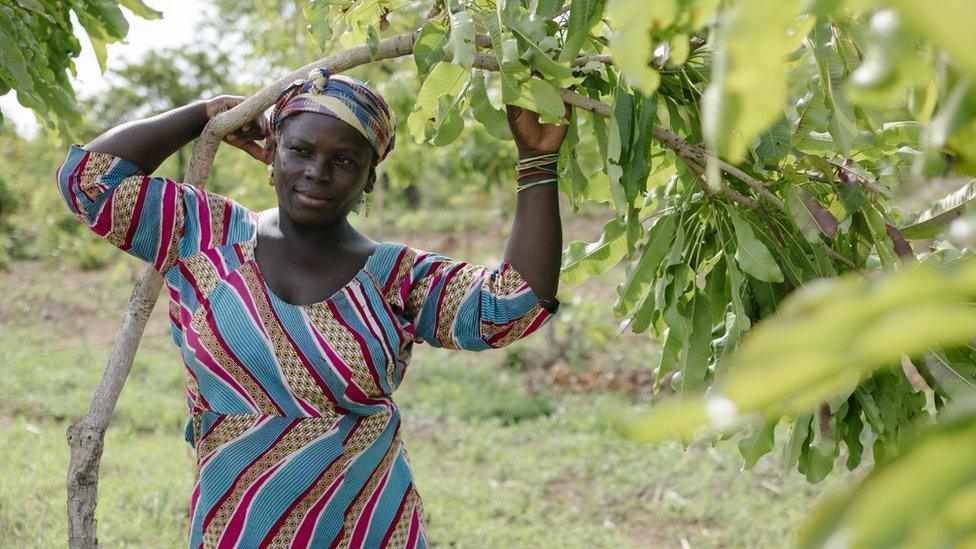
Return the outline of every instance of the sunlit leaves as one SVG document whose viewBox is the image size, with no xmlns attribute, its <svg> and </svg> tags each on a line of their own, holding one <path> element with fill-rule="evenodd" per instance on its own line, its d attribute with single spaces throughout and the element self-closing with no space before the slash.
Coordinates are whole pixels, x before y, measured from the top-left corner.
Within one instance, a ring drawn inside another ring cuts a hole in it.
<svg viewBox="0 0 976 549">
<path fill-rule="evenodd" d="M 538 79 L 531 79 L 521 84 L 522 96 L 512 104 L 538 112 L 540 116 L 540 122 L 554 124 L 565 123 L 565 106 L 556 88 L 547 81 Z"/>
<path fill-rule="evenodd" d="M 967 72 L 970 77 L 976 79 L 976 49 L 973 42 L 972 24 L 976 19 L 976 4 L 969 0 L 940 0 L 933 2 L 919 2 L 912 0 L 888 0 L 888 2 L 898 8 L 905 25 L 913 29 L 921 36 L 933 42 L 951 54 L 954 63 Z"/>
<path fill-rule="evenodd" d="M 615 31 L 611 39 L 611 48 L 616 62 L 629 82 L 646 94 L 654 93 L 660 83 L 660 74 L 650 66 L 650 59 L 653 46 L 651 39 L 651 26 L 656 23 L 670 24 L 676 10 L 673 0 L 649 3 L 644 0 L 609 0 L 608 16 L 614 25 Z M 664 21 L 655 21 L 656 17 Z"/>
<path fill-rule="evenodd" d="M 741 158 L 752 139 L 782 115 L 787 96 L 786 78 L 787 74 L 786 58 L 798 42 L 789 32 L 800 32 L 792 27 L 797 24 L 799 3 L 793 0 L 744 0 L 737 5 L 723 12 L 715 46 L 716 51 L 712 80 L 703 97 L 702 125 L 706 143 L 722 156 L 734 161 Z"/>
<path fill-rule="evenodd" d="M 464 99 L 464 93 L 467 87 L 470 75 L 469 71 L 455 64 L 440 61 L 425 79 L 416 100 L 414 110 L 409 116 L 407 122 L 408 127 L 417 142 L 431 141 L 436 144 L 446 144 L 457 138 L 463 128 L 463 121 L 460 116 L 461 103 Z"/>
<path fill-rule="evenodd" d="M 473 64 L 475 45 L 475 29 L 471 14 L 466 10 L 458 7 L 458 1 L 449 2 L 450 36 L 448 46 L 453 56 L 453 62 L 465 68 L 470 68 Z"/>
<path fill-rule="evenodd" d="M 426 23 L 421 29 L 419 36 L 415 42 L 413 54 L 416 66 L 419 74 L 426 74 L 432 66 L 443 59 L 445 55 L 445 46 L 447 43 L 447 30 L 439 20 L 434 19 Z"/>
</svg>

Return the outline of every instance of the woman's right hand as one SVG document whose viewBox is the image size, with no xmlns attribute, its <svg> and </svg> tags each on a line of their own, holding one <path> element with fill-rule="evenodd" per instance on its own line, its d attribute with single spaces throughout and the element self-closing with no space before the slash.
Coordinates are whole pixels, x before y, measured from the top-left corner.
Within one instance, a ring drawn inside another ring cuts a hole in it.
<svg viewBox="0 0 976 549">
<path fill-rule="evenodd" d="M 241 128 L 224 136 L 223 141 L 246 152 L 254 158 L 266 164 L 270 163 L 264 146 L 255 142 L 269 137 L 270 131 L 269 120 L 262 114 L 244 124 Z M 208 120 L 217 114 L 233 108 L 243 102 L 247 98 L 239 96 L 221 95 L 208 100 L 206 106 Z"/>
</svg>

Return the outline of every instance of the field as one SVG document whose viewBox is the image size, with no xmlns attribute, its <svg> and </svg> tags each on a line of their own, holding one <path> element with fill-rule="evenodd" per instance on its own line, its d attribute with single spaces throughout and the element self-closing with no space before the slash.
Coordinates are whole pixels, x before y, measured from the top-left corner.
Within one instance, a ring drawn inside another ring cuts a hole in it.
<svg viewBox="0 0 976 549">
<path fill-rule="evenodd" d="M 435 546 L 474 547 L 776 547 L 788 544 L 792 531 L 822 493 L 838 486 L 850 475 L 836 475 L 821 486 L 810 486 L 795 473 L 784 473 L 777 451 L 743 474 L 734 439 L 717 445 L 637 444 L 620 439 L 609 427 L 603 411 L 637 401 L 656 347 L 645 336 L 609 341 L 617 329 L 603 304 L 593 312 L 586 306 L 612 296 L 612 285 L 605 280 L 573 289 L 554 331 L 490 354 L 452 353 L 419 346 L 398 398 L 404 414 L 404 435 L 427 512 L 429 537 Z M 103 367 L 138 264 L 124 260 L 109 268 L 93 271 L 59 270 L 48 262 L 18 262 L 0 276 L 0 346 L 4 349 L 0 420 L 5 459 L 0 464 L 0 547 L 63 547 L 66 536 L 64 480 L 68 453 L 63 433 L 71 422 L 79 419 Z M 185 542 L 188 500 L 193 474 L 192 453 L 182 438 L 184 411 L 182 366 L 169 339 L 164 307 L 157 307 L 108 433 L 100 483 L 99 538 L 105 547 L 178 547 Z M 435 241 L 432 249 L 474 260 L 490 257 L 480 251 L 488 246 L 463 236 Z M 530 366 L 558 350 L 557 366 L 543 372 Z M 591 328 L 585 342 L 578 342 L 572 324 L 586 321 Z M 409 233 L 402 241 L 424 241 Z"/>
</svg>

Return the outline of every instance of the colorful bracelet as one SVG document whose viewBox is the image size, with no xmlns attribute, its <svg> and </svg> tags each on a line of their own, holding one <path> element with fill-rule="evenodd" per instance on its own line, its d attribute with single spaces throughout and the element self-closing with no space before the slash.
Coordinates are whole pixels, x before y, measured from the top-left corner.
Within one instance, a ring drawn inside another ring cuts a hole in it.
<svg viewBox="0 0 976 549">
<path fill-rule="evenodd" d="M 516 168 L 518 173 L 517 180 L 516 192 L 520 192 L 525 189 L 544 184 L 558 183 L 557 165 L 559 153 L 553 153 L 532 157 L 519 159 L 517 163 Z"/>
</svg>

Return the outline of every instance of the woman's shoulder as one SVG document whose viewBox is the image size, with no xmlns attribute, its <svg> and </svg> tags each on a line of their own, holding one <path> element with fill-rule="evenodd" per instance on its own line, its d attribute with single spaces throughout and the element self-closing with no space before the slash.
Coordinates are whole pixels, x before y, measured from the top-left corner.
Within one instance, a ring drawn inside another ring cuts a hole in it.
<svg viewBox="0 0 976 549">
<path fill-rule="evenodd" d="M 405 280 L 409 279 L 419 265 L 432 258 L 443 258 L 438 254 L 423 250 L 410 245 L 394 241 L 382 241 L 377 243 L 376 248 L 367 262 L 367 269 L 377 281 L 384 294 L 397 291 Z"/>
</svg>

